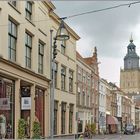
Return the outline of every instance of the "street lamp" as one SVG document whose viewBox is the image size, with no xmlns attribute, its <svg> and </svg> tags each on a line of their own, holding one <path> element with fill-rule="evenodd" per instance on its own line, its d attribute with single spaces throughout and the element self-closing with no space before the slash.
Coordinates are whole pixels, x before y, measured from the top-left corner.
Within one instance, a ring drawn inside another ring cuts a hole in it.
<svg viewBox="0 0 140 140">
<path fill-rule="evenodd" d="M 54 101 L 55 85 L 55 60 L 57 53 L 57 47 L 56 43 L 57 39 L 59 41 L 65 41 L 69 39 L 70 38 L 69 35 L 68 30 L 66 28 L 63 20 L 65 19 L 63 18 L 59 20 L 61 20 L 61 21 L 60 25 L 58 29 L 55 37 L 54 38 L 53 46 L 51 46 L 53 49 L 53 56 L 51 57 L 52 69 L 52 80 L 51 89 L 50 104 L 51 108 L 50 109 L 51 114 L 50 122 L 51 124 L 50 123 L 51 129 L 50 136 L 53 140 L 54 130 Z"/>
</svg>

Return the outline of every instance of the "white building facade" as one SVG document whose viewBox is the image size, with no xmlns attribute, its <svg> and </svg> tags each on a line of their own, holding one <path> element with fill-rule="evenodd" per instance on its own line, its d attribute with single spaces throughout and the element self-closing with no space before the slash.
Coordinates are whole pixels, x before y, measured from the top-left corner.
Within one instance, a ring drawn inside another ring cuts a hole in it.
<svg viewBox="0 0 140 140">
<path fill-rule="evenodd" d="M 100 79 L 99 84 L 99 129 L 101 133 L 106 130 L 106 91 L 107 93 L 106 86 L 106 81 L 105 83 L 104 79 Z"/>
<path fill-rule="evenodd" d="M 77 108 L 77 131 L 78 133 L 83 132 L 84 132 L 86 125 L 89 124 L 93 123 L 93 119 L 92 104 L 92 99 L 93 97 L 91 91 L 91 68 L 87 65 L 82 57 L 77 51 L 77 96 L 76 100 Z"/>
<path fill-rule="evenodd" d="M 121 130 L 122 124 L 122 95 L 119 93 L 117 93 L 117 111 L 118 125 L 118 132 L 122 131 Z"/>
<path fill-rule="evenodd" d="M 52 53 L 50 48 L 52 47 L 53 39 L 55 36 L 60 24 L 59 18 L 55 12 L 54 14 L 55 6 L 49 1 L 0 1 L 0 13 L 1 25 L 0 32 L 0 116 L 4 116 L 5 120 L 6 120 L 4 124 L 6 128 L 9 126 L 11 127 L 12 131 L 9 137 L 4 137 L 2 138 L 15 139 L 19 139 L 19 121 L 21 118 L 28 123 L 24 129 L 28 129 L 24 136 L 27 138 L 32 138 L 33 134 L 33 127 L 34 121 L 38 120 L 40 124 L 42 137 L 50 137 L 50 120 L 52 116 L 50 116 L 50 110 L 53 108 L 50 108 L 50 83 L 52 75 L 51 74 L 51 62 L 50 58 Z M 70 135 L 75 134 L 76 130 L 75 122 L 76 106 L 76 42 L 80 37 L 66 24 L 69 34 L 70 38 L 67 42 L 63 42 L 57 41 L 57 51 L 55 75 L 54 108 L 54 135 L 58 136 L 65 135 Z M 9 104 L 3 108 L 2 104 L 4 100 Z"/>
<path fill-rule="evenodd" d="M 134 98 L 132 98 L 131 111 L 131 121 L 135 127 L 135 105 Z"/>
</svg>

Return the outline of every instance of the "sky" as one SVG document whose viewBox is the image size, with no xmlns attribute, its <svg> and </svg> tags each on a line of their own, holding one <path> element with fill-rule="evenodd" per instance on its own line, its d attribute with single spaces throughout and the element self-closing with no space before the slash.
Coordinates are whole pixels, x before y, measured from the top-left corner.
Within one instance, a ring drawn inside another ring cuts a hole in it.
<svg viewBox="0 0 140 140">
<path fill-rule="evenodd" d="M 93 50 L 96 45 L 98 51 L 98 55 L 99 67 L 100 77 L 105 79 L 109 82 L 113 82 L 119 86 L 120 81 L 120 68 L 123 68 L 123 59 L 126 54 L 131 34 L 132 34 L 133 38 L 133 42 L 136 46 L 136 50 L 138 55 L 140 56 L 140 3 L 128 7 L 127 6 L 105 11 L 89 14 L 75 17 L 66 19 L 65 21 L 81 38 L 77 43 L 77 50 L 83 57 L 87 57 L 92 56 Z M 131 1 L 53 1 L 54 6 L 55 5 L 56 9 L 55 11 L 60 17 L 71 16 L 71 15 L 85 12 L 109 7 L 121 4 L 133 2 Z"/>
</svg>

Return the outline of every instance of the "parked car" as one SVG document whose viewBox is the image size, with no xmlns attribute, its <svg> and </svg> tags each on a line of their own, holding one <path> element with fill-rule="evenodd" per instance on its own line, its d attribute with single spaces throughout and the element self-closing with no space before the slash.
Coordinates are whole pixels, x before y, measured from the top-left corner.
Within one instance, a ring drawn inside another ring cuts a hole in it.
<svg viewBox="0 0 140 140">
<path fill-rule="evenodd" d="M 124 131 L 124 134 L 135 134 L 135 128 L 133 124 L 127 124 Z"/>
</svg>

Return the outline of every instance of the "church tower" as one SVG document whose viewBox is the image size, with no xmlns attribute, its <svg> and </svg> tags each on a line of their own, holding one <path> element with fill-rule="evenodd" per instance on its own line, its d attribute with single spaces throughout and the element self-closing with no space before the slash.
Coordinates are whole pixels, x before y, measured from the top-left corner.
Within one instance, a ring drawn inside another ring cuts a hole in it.
<svg viewBox="0 0 140 140">
<path fill-rule="evenodd" d="M 124 70 L 128 70 L 129 68 L 129 70 L 134 69 L 139 69 L 139 57 L 136 53 L 136 47 L 133 43 L 133 40 L 131 36 L 130 43 L 127 47 L 127 53 L 125 57 L 124 58 Z"/>
<path fill-rule="evenodd" d="M 123 91 L 131 96 L 135 95 L 140 93 L 140 78 L 139 61 L 139 57 L 136 52 L 136 47 L 133 42 L 132 35 L 130 41 L 130 42 L 128 46 L 127 47 L 127 53 L 125 57 L 124 58 L 124 69 L 121 69 L 120 72 L 120 87 Z"/>
</svg>

